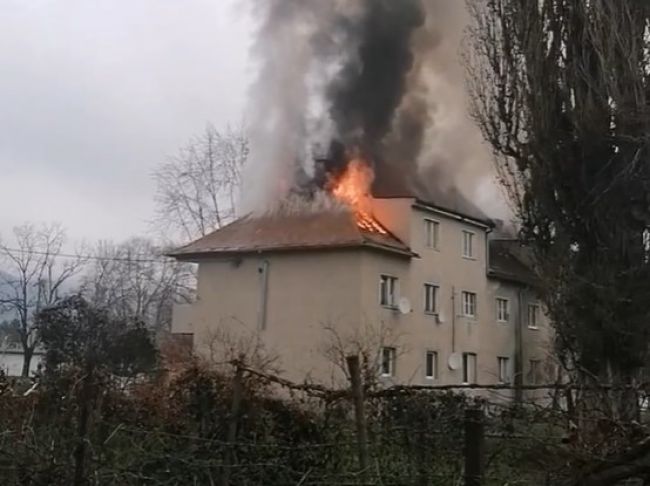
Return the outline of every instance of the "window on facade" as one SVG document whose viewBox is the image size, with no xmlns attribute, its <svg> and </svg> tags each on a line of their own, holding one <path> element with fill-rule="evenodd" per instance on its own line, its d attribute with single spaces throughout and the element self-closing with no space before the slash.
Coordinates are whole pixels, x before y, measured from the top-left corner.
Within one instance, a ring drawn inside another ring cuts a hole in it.
<svg viewBox="0 0 650 486">
<path fill-rule="evenodd" d="M 462 240 L 462 253 L 463 257 L 470 258 L 474 258 L 474 233 L 467 231 L 463 231 Z"/>
<path fill-rule="evenodd" d="M 529 328 L 536 329 L 538 328 L 539 320 L 539 305 L 535 304 L 529 304 L 528 306 L 527 323 Z"/>
<path fill-rule="evenodd" d="M 440 226 L 439 222 L 425 218 L 424 223 L 425 239 L 425 243 L 426 247 L 434 249 L 439 249 L 439 236 Z"/>
<path fill-rule="evenodd" d="M 498 371 L 498 379 L 499 383 L 507 383 L 510 381 L 509 372 L 509 357 L 497 357 Z"/>
<path fill-rule="evenodd" d="M 438 378 L 438 353 L 434 351 L 427 351 L 426 355 L 425 368 L 425 375 L 427 379 L 434 379 L 434 380 Z"/>
<path fill-rule="evenodd" d="M 475 293 L 463 291 L 461 295 L 462 297 L 462 311 L 464 316 L 469 317 L 475 317 L 477 310 L 477 297 Z"/>
<path fill-rule="evenodd" d="M 648 263 L 650 263 L 650 229 L 646 228 L 643 232 L 642 234 L 643 254 L 644 254 L 643 258 L 643 262 L 647 264 Z"/>
<path fill-rule="evenodd" d="M 397 299 L 396 293 L 397 289 L 397 278 L 389 276 L 383 275 L 380 278 L 380 305 L 388 307 L 395 307 Z"/>
<path fill-rule="evenodd" d="M 496 298 L 496 315 L 497 321 L 502 322 L 507 322 L 509 319 L 509 303 L 507 299 L 501 298 Z"/>
<path fill-rule="evenodd" d="M 474 353 L 463 353 L 463 384 L 472 384 L 476 383 L 477 367 L 477 355 Z"/>
<path fill-rule="evenodd" d="M 381 364 L 381 376 L 394 376 L 395 372 L 396 349 L 392 347 L 382 347 Z"/>
<path fill-rule="evenodd" d="M 438 286 L 431 284 L 424 284 L 425 297 L 424 304 L 424 309 L 425 313 L 430 313 L 434 314 L 438 312 L 437 299 L 438 295 Z"/>
<path fill-rule="evenodd" d="M 541 374 L 540 361 L 532 358 L 529 362 L 529 368 L 528 379 L 529 383 L 534 384 L 539 384 L 541 380 Z"/>
</svg>

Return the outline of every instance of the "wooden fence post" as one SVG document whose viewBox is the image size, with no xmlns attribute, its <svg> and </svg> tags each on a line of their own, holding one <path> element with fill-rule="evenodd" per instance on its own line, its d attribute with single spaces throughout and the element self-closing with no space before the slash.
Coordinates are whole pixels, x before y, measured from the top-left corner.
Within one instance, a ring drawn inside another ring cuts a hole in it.
<svg viewBox="0 0 650 486">
<path fill-rule="evenodd" d="M 232 385 L 232 394 L 231 409 L 229 419 L 227 436 L 225 445 L 226 449 L 222 471 L 220 485 L 223 486 L 229 486 L 231 469 L 235 462 L 235 458 L 234 449 L 237 438 L 238 424 L 240 414 L 243 391 L 243 357 L 234 362 L 235 372 Z"/>
<path fill-rule="evenodd" d="M 358 455 L 360 470 L 360 479 L 365 485 L 369 463 L 368 446 L 367 428 L 364 403 L 364 393 L 359 360 L 358 355 L 353 355 L 346 358 L 348 368 L 350 375 L 351 389 L 354 407 L 358 448 Z"/>
<path fill-rule="evenodd" d="M 465 441 L 464 445 L 465 465 L 465 486 L 480 486 L 483 484 L 484 450 L 484 432 L 483 411 L 479 408 L 469 408 L 465 410 Z"/>
</svg>

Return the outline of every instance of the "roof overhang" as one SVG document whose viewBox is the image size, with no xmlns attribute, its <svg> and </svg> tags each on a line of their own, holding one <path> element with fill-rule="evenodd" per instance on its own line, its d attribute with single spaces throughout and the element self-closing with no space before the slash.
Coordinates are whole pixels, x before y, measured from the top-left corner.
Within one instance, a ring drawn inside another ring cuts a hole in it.
<svg viewBox="0 0 650 486">
<path fill-rule="evenodd" d="M 192 252 L 172 252 L 165 255 L 180 261 L 197 263 L 207 259 L 222 258 L 232 260 L 236 260 L 241 257 L 253 255 L 277 253 L 282 254 L 297 252 L 329 252 L 345 250 L 369 250 L 390 253 L 396 256 L 406 258 L 419 258 L 418 254 L 409 250 L 404 250 L 388 245 L 384 245 L 374 242 L 366 242 L 362 243 L 315 246 L 285 246 L 250 248 L 212 251 Z"/>
<path fill-rule="evenodd" d="M 487 273 L 488 278 L 496 280 L 504 281 L 521 286 L 532 288 L 540 288 L 540 282 L 533 278 L 529 279 L 521 277 L 517 275 L 493 269 L 489 269 Z"/>
<path fill-rule="evenodd" d="M 484 220 L 479 219 L 468 216 L 460 212 L 439 206 L 416 198 L 412 206 L 417 209 L 436 213 L 451 219 L 454 219 L 487 230 L 492 230 L 495 226 L 494 222 L 488 219 Z"/>
</svg>

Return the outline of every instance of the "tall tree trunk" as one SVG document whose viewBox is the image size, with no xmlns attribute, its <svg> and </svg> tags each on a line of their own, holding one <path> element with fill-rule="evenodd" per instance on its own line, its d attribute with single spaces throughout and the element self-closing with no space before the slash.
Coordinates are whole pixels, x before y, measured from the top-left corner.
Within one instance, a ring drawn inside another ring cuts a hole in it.
<svg viewBox="0 0 650 486">
<path fill-rule="evenodd" d="M 30 367 L 34 352 L 34 346 L 23 346 L 23 362 L 21 376 L 24 377 L 28 377 L 30 373 Z"/>
</svg>

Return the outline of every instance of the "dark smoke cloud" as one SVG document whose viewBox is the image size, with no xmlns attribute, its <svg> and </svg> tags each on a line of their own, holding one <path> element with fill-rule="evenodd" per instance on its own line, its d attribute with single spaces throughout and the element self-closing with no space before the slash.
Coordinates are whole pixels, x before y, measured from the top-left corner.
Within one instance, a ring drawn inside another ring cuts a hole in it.
<svg viewBox="0 0 650 486">
<path fill-rule="evenodd" d="M 472 199 L 474 191 L 490 173 L 489 154 L 482 145 L 480 135 L 467 116 L 463 74 L 457 57 L 467 16 L 461 0 L 252 0 L 261 14 L 257 53 L 261 66 L 259 79 L 254 88 L 250 118 L 253 122 L 252 155 L 247 182 L 258 181 L 247 188 L 258 196 L 255 207 L 281 196 L 272 181 L 280 176 L 284 190 L 292 187 L 310 193 L 309 185 L 322 186 L 328 172 L 341 171 L 347 162 L 346 150 L 359 148 L 374 165 L 376 173 L 375 188 L 377 195 L 406 195 L 412 192 L 449 195 L 457 193 L 456 186 Z M 494 196 L 482 197 L 483 204 Z"/>
<path fill-rule="evenodd" d="M 414 64 L 414 54 L 412 50 L 412 38 L 414 31 L 425 23 L 424 10 L 419 0 L 367 0 L 364 5 L 364 13 L 357 23 L 345 23 L 350 31 L 348 39 L 356 39 L 357 50 L 339 71 L 327 89 L 326 96 L 330 104 L 329 112 L 337 134 L 345 144 L 360 143 L 364 149 L 377 152 L 384 138 L 391 128 L 395 114 L 403 99 L 407 85 L 407 77 Z"/>
</svg>

